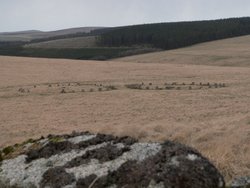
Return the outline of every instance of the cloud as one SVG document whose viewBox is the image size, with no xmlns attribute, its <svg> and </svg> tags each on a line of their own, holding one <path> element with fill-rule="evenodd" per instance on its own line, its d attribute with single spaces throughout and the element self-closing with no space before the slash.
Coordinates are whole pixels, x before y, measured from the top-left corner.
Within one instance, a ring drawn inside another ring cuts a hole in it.
<svg viewBox="0 0 250 188">
<path fill-rule="evenodd" d="M 107 0 L 0 0 L 0 31 L 9 31 L 34 29 L 45 30 L 52 30 L 72 27 L 91 26 L 115 26 L 147 23 L 158 22 L 164 22 L 190 20 L 215 19 L 220 18 L 233 17 L 250 16 L 250 0 L 244 0 L 174 0 Z"/>
</svg>

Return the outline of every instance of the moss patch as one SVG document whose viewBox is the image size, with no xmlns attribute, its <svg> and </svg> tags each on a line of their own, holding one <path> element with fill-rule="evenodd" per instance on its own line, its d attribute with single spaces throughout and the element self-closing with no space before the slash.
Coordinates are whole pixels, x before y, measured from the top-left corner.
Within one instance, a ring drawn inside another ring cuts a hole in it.
<svg viewBox="0 0 250 188">
<path fill-rule="evenodd" d="M 7 146 L 9 147 L 6 147 L 1 151 L 5 154 L 3 155 L 7 155 L 13 152 L 14 152 L 14 147 L 12 146 Z"/>
<path fill-rule="evenodd" d="M 49 142 L 55 143 L 62 142 L 65 140 L 63 139 L 65 138 L 56 136 L 51 138 L 50 137 Z"/>
<path fill-rule="evenodd" d="M 21 144 L 24 145 L 25 145 L 29 143 L 34 143 L 36 141 L 33 139 L 30 139 L 26 140 L 26 141 Z"/>
</svg>

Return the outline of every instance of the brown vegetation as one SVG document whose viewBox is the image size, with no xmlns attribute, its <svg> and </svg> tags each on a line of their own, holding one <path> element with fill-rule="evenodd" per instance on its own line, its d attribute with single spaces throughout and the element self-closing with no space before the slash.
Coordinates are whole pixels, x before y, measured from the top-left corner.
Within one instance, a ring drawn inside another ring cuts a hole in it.
<svg viewBox="0 0 250 188">
<path fill-rule="evenodd" d="M 158 53 L 152 55 L 151 63 L 144 63 L 140 57 L 129 63 L 106 61 L 107 62 L 25 58 L 7 57 L 0 57 L 0 106 L 1 110 L 0 117 L 0 147 L 21 142 L 29 138 L 37 138 L 43 135 L 68 133 L 74 130 L 108 133 L 120 136 L 129 135 L 143 140 L 162 141 L 167 139 L 181 142 L 196 148 L 213 162 L 230 181 L 230 177 L 250 175 L 250 129 L 249 125 L 250 111 L 250 65 L 244 63 L 244 67 L 237 67 L 235 63 L 228 63 L 235 60 L 237 52 L 239 55 L 238 60 L 243 58 L 247 59 L 249 55 L 245 51 L 248 47 L 239 37 L 243 48 L 235 48 L 235 53 L 229 53 L 230 46 L 224 46 L 226 53 L 230 54 L 232 59 L 213 62 L 200 58 L 201 65 L 195 65 L 197 61 L 192 62 L 189 55 L 185 62 L 182 55 L 173 54 L 178 51 L 163 53 L 173 53 L 164 60 L 159 60 L 162 56 Z M 210 57 L 212 53 L 223 53 L 217 50 L 217 42 L 215 42 L 214 51 L 206 44 L 200 46 L 204 56 Z M 58 84 L 62 87 L 68 83 L 73 83 L 64 90 L 69 91 L 75 90 L 75 93 L 60 94 L 61 88 L 53 86 Z M 123 87 L 130 84 L 141 83 L 143 82 L 143 90 L 131 89 Z M 182 49 L 184 54 L 197 54 L 196 47 Z M 17 92 L 19 88 L 29 89 L 30 93 Z M 169 90 L 163 88 L 170 87 L 180 87 L 180 90 L 174 89 Z M 104 92 L 97 92 L 101 82 Z M 176 81 L 177 85 L 163 85 L 167 82 L 170 84 Z M 226 65 L 234 65 L 234 67 L 210 65 Z M 89 88 L 93 88 L 95 92 L 90 93 Z M 47 83 L 51 83 L 53 87 L 48 87 Z M 163 90 L 154 90 L 157 86 Z M 202 87 L 208 89 L 194 89 Z M 205 56 L 205 48 L 208 52 Z M 82 86 L 76 86 L 78 82 Z M 214 83 L 217 83 L 217 90 Z M 240 42 L 236 44 L 240 47 Z M 187 89 L 192 86 L 192 90 Z M 170 61 L 171 56 L 174 60 Z M 190 86 L 192 82 L 196 83 Z"/>
</svg>

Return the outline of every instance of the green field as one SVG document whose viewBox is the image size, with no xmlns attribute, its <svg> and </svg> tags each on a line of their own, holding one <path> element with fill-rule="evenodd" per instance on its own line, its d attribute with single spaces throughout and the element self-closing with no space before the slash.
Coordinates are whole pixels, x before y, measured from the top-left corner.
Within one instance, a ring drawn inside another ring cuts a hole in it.
<svg viewBox="0 0 250 188">
<path fill-rule="evenodd" d="M 97 39 L 96 36 L 88 36 L 84 37 L 78 37 L 61 39 L 53 40 L 42 42 L 27 44 L 23 47 L 28 48 L 46 48 L 44 49 L 55 48 L 60 49 L 65 48 L 63 49 L 72 48 L 91 48 L 98 47 L 97 43 Z"/>
<path fill-rule="evenodd" d="M 129 51 L 133 51 L 135 49 L 133 48 L 86 48 L 74 49 L 66 48 L 68 49 L 42 48 L 29 48 L 17 47 L 13 47 L 5 48 L 7 47 L 3 47 L 1 48 L 0 49 L 0 54 L 2 55 L 15 56 L 34 57 L 55 58 L 75 59 L 90 60 L 104 60 L 124 56 L 121 54 L 124 54 Z"/>
</svg>

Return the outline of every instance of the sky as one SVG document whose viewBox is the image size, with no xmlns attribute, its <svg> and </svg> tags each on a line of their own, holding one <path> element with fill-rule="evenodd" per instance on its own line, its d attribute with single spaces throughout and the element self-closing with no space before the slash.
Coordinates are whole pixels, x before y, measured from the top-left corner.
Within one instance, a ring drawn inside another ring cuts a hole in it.
<svg viewBox="0 0 250 188">
<path fill-rule="evenodd" d="M 234 17 L 241 17 L 250 16 L 250 0 L 0 0 L 0 32 L 31 30 L 39 30 L 48 31 L 75 27 L 96 26 L 118 26 L 139 24 L 165 22 L 182 21 L 204 20 L 225 18 Z"/>
</svg>

